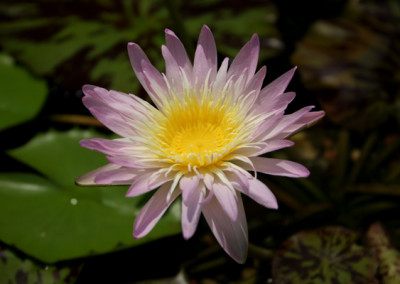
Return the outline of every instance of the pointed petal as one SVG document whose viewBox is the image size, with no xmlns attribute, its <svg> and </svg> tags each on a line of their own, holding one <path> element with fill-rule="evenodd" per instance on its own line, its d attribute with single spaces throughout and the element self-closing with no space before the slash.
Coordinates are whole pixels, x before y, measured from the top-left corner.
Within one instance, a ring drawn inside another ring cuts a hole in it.
<svg viewBox="0 0 400 284">
<path fill-rule="evenodd" d="M 203 205 L 202 211 L 208 224 L 217 240 L 222 247 L 226 252 L 229 255 L 238 263 L 243 263 L 247 257 L 248 245 L 247 224 L 242 202 L 240 195 L 238 195 L 238 217 L 236 221 L 232 221 L 225 212 L 215 197 L 209 202 Z"/>
<path fill-rule="evenodd" d="M 172 183 L 168 183 L 159 188 L 141 210 L 135 220 L 134 225 L 134 229 L 133 234 L 135 238 L 139 238 L 143 237 L 149 233 L 160 219 L 166 211 L 170 205 L 176 198 L 180 193 L 180 189 L 175 189 L 168 201 L 166 197 Z"/>
<path fill-rule="evenodd" d="M 260 92 L 266 73 L 266 68 L 264 65 L 250 80 L 247 84 L 243 93 L 245 94 L 246 98 L 244 102 L 245 104 L 244 108 L 245 107 L 246 109 L 250 109 L 256 101 Z"/>
<path fill-rule="evenodd" d="M 90 139 L 84 139 L 79 142 L 79 144 L 83 147 L 109 155 L 117 155 L 123 153 L 122 149 L 127 148 L 132 145 L 133 142 L 123 139 L 116 139 L 112 140 L 100 138 L 94 138 Z"/>
<path fill-rule="evenodd" d="M 298 67 L 293 68 L 282 75 L 266 86 L 262 91 L 260 95 L 260 98 L 261 104 L 266 104 L 266 105 L 270 104 L 269 101 L 273 101 L 278 96 L 279 96 L 284 93 L 284 92 L 293 76 L 295 71 Z"/>
<path fill-rule="evenodd" d="M 227 82 L 227 71 L 229 60 L 230 59 L 226 57 L 222 62 L 220 67 L 217 73 L 214 83 L 213 88 L 213 92 L 215 93 L 219 93 L 225 86 Z"/>
<path fill-rule="evenodd" d="M 325 115 L 325 111 L 314 111 L 316 112 L 311 112 L 307 113 L 299 119 L 292 125 L 281 132 L 281 134 L 276 136 L 276 139 L 280 137 L 285 138 L 299 131 L 304 128 L 308 127 L 320 119 Z"/>
<path fill-rule="evenodd" d="M 232 221 L 233 221 L 237 220 L 238 216 L 238 203 L 237 194 L 218 178 L 217 177 L 214 181 L 213 186 L 213 192 L 216 198 L 220 204 L 222 208 Z"/>
<path fill-rule="evenodd" d="M 101 185 L 116 185 L 127 184 L 131 184 L 137 175 L 135 169 L 128 168 L 124 167 L 121 167 L 121 168 L 100 173 L 96 176 L 94 180 L 96 184 Z"/>
<path fill-rule="evenodd" d="M 261 140 L 263 141 L 275 138 L 276 137 L 280 136 L 281 133 L 290 127 L 301 118 L 311 110 L 314 106 L 307 106 L 293 113 L 286 115 L 283 116 L 281 120 L 270 128 L 265 131 L 264 136 L 262 136 Z"/>
<path fill-rule="evenodd" d="M 172 55 L 169 50 L 166 46 L 162 46 L 162 54 L 165 60 L 166 76 L 169 82 L 170 87 L 173 89 L 173 93 L 176 94 L 180 95 L 182 92 L 183 88 L 182 83 L 183 85 L 182 73 L 181 75 L 182 70 Z"/>
<path fill-rule="evenodd" d="M 95 98 L 89 96 L 85 96 L 82 100 L 84 104 L 95 117 L 108 128 L 119 135 L 123 137 L 133 137 L 136 133 L 133 127 L 131 127 L 127 121 L 123 118 L 121 114 L 106 104 L 102 102 Z"/>
<path fill-rule="evenodd" d="M 190 195 L 187 194 L 186 197 L 182 197 L 182 211 L 181 222 L 183 235 L 185 239 L 189 239 L 194 233 L 197 227 L 201 213 L 202 203 L 204 199 L 205 195 L 205 187 L 203 183 L 199 184 L 194 190 L 192 190 Z M 184 189 L 181 194 L 185 193 Z"/>
<path fill-rule="evenodd" d="M 123 116 L 129 119 L 135 120 L 146 120 L 152 117 L 152 116 L 156 110 L 152 105 L 142 99 L 138 97 L 133 95 L 106 89 L 91 85 L 84 85 L 82 89 L 85 95 L 96 99 L 100 101 L 117 112 L 118 112 Z"/>
<path fill-rule="evenodd" d="M 148 94 L 159 109 L 164 99 L 163 96 L 167 95 L 167 89 L 164 80 L 162 76 L 157 69 L 153 66 L 148 58 L 140 47 L 135 43 L 128 43 L 128 53 L 132 67 L 137 77 L 141 84 L 145 89 Z M 161 93 L 158 93 L 155 91 L 160 89 L 165 90 Z"/>
<path fill-rule="evenodd" d="M 217 70 L 217 51 L 215 41 L 212 33 L 210 29 L 205 25 L 204 25 L 200 33 L 196 50 L 194 60 L 193 69 L 193 73 L 194 79 L 200 86 L 204 84 L 207 74 L 211 71 L 211 78 L 214 78 Z"/>
<path fill-rule="evenodd" d="M 237 155 L 241 155 L 249 157 L 258 156 L 263 154 L 266 153 L 293 146 L 294 144 L 295 143 L 289 140 L 270 140 L 272 141 L 268 141 L 259 143 L 250 143 L 246 145 L 239 147 L 234 151 L 230 154 Z"/>
<path fill-rule="evenodd" d="M 247 68 L 249 77 L 253 76 L 257 67 L 259 52 L 259 39 L 257 35 L 258 34 L 254 34 L 250 40 L 250 41 L 245 44 L 234 59 L 229 69 L 228 74 L 228 78 L 232 75 L 242 76 L 243 70 Z"/>
<path fill-rule="evenodd" d="M 185 49 L 184 46 L 177 36 L 171 30 L 167 29 L 165 31 L 166 44 L 168 49 L 178 65 L 179 66 L 185 71 L 189 78 L 191 77 L 190 74 L 191 76 L 192 65 Z"/>
<path fill-rule="evenodd" d="M 290 161 L 278 159 L 259 157 L 252 157 L 251 160 L 254 166 L 257 171 L 263 173 L 273 175 L 292 177 L 306 177 L 310 174 L 307 168 L 300 164 Z M 252 170 L 250 169 L 247 168 L 247 170 Z"/>
<path fill-rule="evenodd" d="M 107 164 L 103 166 L 87 173 L 79 177 L 75 180 L 76 184 L 83 186 L 92 186 L 97 185 L 95 181 L 96 176 L 104 172 L 112 171 L 113 170 L 119 169 L 122 167 L 114 164 Z"/>
<path fill-rule="evenodd" d="M 126 197 L 135 197 L 150 191 L 167 182 L 174 179 L 176 173 L 170 173 L 167 175 L 165 175 L 165 170 L 146 169 L 139 173 L 138 174 L 134 181 L 131 185 L 127 193 L 126 192 Z"/>
<path fill-rule="evenodd" d="M 257 179 L 255 178 L 251 178 L 253 179 L 249 179 L 249 187 L 247 188 L 239 188 L 240 191 L 248 196 L 258 203 L 268 208 L 274 209 L 278 209 L 278 204 L 276 198 L 269 188 L 263 183 Z"/>
<path fill-rule="evenodd" d="M 257 113 L 268 113 L 271 115 L 282 112 L 286 109 L 289 103 L 292 102 L 296 95 L 296 94 L 297 93 L 291 92 L 284 93 L 279 96 L 274 97 L 270 97 L 264 96 L 264 88 L 260 93 L 258 97 L 258 98 L 262 97 L 265 99 L 258 99 L 256 103 L 254 105 L 254 112 Z"/>
<path fill-rule="evenodd" d="M 197 189 L 199 185 L 200 179 L 196 174 L 185 174 L 180 180 L 180 187 L 182 191 L 182 196 L 184 201 L 188 199 L 193 192 Z"/>
</svg>

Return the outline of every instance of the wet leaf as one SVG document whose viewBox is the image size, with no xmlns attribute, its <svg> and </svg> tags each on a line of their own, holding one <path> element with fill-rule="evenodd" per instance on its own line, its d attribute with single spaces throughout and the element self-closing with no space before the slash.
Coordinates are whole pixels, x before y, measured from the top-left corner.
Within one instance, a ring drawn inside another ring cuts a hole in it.
<svg viewBox="0 0 400 284">
<path fill-rule="evenodd" d="M 9 250 L 0 247 L 0 283 L 17 284 L 33 284 L 37 283 L 44 284 L 61 284 L 74 283 L 77 277 L 78 267 L 72 267 L 41 266 L 28 259 L 24 259 L 19 257 Z"/>
<path fill-rule="evenodd" d="M 43 105 L 47 95 L 47 88 L 45 82 L 34 77 L 21 67 L 15 65 L 13 58 L 4 53 L 0 53 L 0 131 L 27 121 L 33 118 L 40 110 Z"/>
<path fill-rule="evenodd" d="M 389 237 L 379 222 L 377 222 L 371 225 L 367 233 L 367 241 L 369 245 L 376 253 L 379 264 L 378 274 L 380 275 L 381 283 L 384 284 L 395 284 L 399 282 L 400 276 L 400 255 L 399 251 L 395 249 L 393 245 L 389 239 Z"/>
<path fill-rule="evenodd" d="M 299 232 L 291 237 L 280 246 L 276 252 L 273 261 L 273 278 L 276 283 L 336 283 L 340 284 L 351 283 L 371 283 L 374 279 L 377 265 L 375 260 L 367 249 L 357 244 L 358 234 L 349 230 L 339 227 L 325 227 L 319 229 Z"/>
<path fill-rule="evenodd" d="M 106 163 L 104 155 L 80 147 L 77 142 L 84 138 L 97 137 L 103 136 L 93 131 L 84 131 L 76 129 L 66 132 L 50 131 L 46 133 L 39 134 L 28 143 L 22 147 L 9 152 L 16 159 L 30 166 L 41 174 L 23 173 L 0 173 L 0 239 L 6 243 L 14 246 L 28 254 L 48 263 L 69 259 L 104 253 L 137 245 L 180 232 L 180 211 L 179 202 L 175 203 L 155 228 L 147 237 L 140 239 L 134 239 L 132 235 L 132 227 L 134 219 L 148 197 L 144 196 L 136 198 L 124 198 L 127 187 L 79 187 L 74 184 L 75 178 Z"/>
<path fill-rule="evenodd" d="M 329 20 L 321 20 L 312 25 L 307 35 L 298 45 L 292 59 L 294 64 L 300 66 L 299 71 L 305 85 L 317 95 L 323 107 L 331 121 L 347 128 L 363 131 L 379 126 L 390 118 L 399 118 L 400 86 L 400 78 L 399 74 L 400 60 L 400 6 L 398 1 L 386 0 L 388 1 L 349 1 L 349 5 L 341 17 Z"/>
</svg>

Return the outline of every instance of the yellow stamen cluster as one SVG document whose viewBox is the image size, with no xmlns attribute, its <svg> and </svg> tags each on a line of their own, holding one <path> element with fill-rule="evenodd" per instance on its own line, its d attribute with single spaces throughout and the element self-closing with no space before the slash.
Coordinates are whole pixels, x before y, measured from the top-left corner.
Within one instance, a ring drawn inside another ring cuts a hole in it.
<svg viewBox="0 0 400 284">
<path fill-rule="evenodd" d="M 170 102 L 163 110 L 165 118 L 158 128 L 157 133 L 155 133 L 158 143 L 162 148 L 157 150 L 164 156 L 163 160 L 167 160 L 177 166 L 182 166 L 189 169 L 189 170 L 218 164 L 225 156 L 233 151 L 241 143 L 244 122 L 244 118 L 236 105 L 225 102 L 221 99 L 214 101 L 210 96 L 204 95 L 199 98 L 195 95 L 186 95 L 184 99 L 176 99 Z"/>
</svg>

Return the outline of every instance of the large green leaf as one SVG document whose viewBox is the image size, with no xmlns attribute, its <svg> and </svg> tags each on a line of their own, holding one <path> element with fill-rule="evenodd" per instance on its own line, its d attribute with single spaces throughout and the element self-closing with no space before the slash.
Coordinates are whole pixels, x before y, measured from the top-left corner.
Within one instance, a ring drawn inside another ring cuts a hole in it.
<svg viewBox="0 0 400 284">
<path fill-rule="evenodd" d="M 377 266 L 375 260 L 370 252 L 365 248 L 357 244 L 358 234 L 340 227 L 326 227 L 316 230 L 299 232 L 291 237 L 279 247 L 275 255 L 273 261 L 273 278 L 276 283 L 307 283 L 311 284 L 336 283 L 340 284 L 355 283 L 371 283 L 375 276 Z"/>
<path fill-rule="evenodd" d="M 132 228 L 133 220 L 145 202 L 146 196 L 135 198 L 124 198 L 126 187 L 79 187 L 74 184 L 75 178 L 105 163 L 104 155 L 80 147 L 77 142 L 84 138 L 97 137 L 101 135 L 92 131 L 83 131 L 74 129 L 68 132 L 51 131 L 38 135 L 23 147 L 9 152 L 13 157 L 40 172 L 43 176 L 26 173 L 0 173 L 0 239 L 9 245 L 13 245 L 22 250 L 26 253 L 46 262 L 52 262 L 108 252 L 136 245 L 159 238 L 178 233 L 180 229 L 179 221 L 180 215 L 179 202 L 175 203 L 151 233 L 143 239 L 134 239 L 132 235 Z"/>
<path fill-rule="evenodd" d="M 47 95 L 47 88 L 45 82 L 35 78 L 22 68 L 14 64 L 13 58 L 3 53 L 0 53 L 0 130 L 2 130 L 29 120 L 33 118 L 40 110 L 44 102 Z"/>
<path fill-rule="evenodd" d="M 76 279 L 78 269 L 76 268 L 48 266 L 40 266 L 28 259 L 22 259 L 9 250 L 0 247 L 0 254 L 1 258 L 0 265 L 0 283 L 17 284 L 61 284 L 74 283 Z"/>
</svg>

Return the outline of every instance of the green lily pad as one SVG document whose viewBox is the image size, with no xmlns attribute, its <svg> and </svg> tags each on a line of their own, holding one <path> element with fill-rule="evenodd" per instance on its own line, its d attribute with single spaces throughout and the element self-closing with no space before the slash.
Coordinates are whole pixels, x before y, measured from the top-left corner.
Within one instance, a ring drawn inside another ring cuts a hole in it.
<svg viewBox="0 0 400 284">
<path fill-rule="evenodd" d="M 379 262 L 379 268 L 378 272 L 382 280 L 382 283 L 389 284 L 397 284 L 400 278 L 400 255 L 399 251 L 395 249 L 383 227 L 379 222 L 377 222 L 371 225 L 367 233 L 367 241 L 369 245 L 376 253 L 377 258 Z"/>
<path fill-rule="evenodd" d="M 375 260 L 371 253 L 365 248 L 357 244 L 358 234 L 349 230 L 339 227 L 326 227 L 315 230 L 299 232 L 291 237 L 278 248 L 273 260 L 273 278 L 276 283 L 308 283 L 312 284 L 333 283 L 343 284 L 352 283 L 371 283 L 375 276 L 377 265 Z"/>
<path fill-rule="evenodd" d="M 0 53 L 0 130 L 2 130 L 20 124 L 33 118 L 39 112 L 45 101 L 47 94 L 46 82 L 35 78 L 24 69 L 21 67 L 15 65 L 13 58 L 3 53 Z"/>
<path fill-rule="evenodd" d="M 68 267 L 44 266 L 43 267 L 35 263 L 28 259 L 21 259 L 9 250 L 0 247 L 0 283 L 17 284 L 35 284 L 39 283 L 44 284 L 62 284 L 75 283 L 75 282 L 79 268 L 75 267 L 70 268 Z"/>
<path fill-rule="evenodd" d="M 132 227 L 134 219 L 148 197 L 144 196 L 136 198 L 124 198 L 127 187 L 79 187 L 74 184 L 75 178 L 106 163 L 104 155 L 80 147 L 78 143 L 81 139 L 103 136 L 93 131 L 84 131 L 76 129 L 66 132 L 50 131 L 36 136 L 32 140 L 22 147 L 8 152 L 11 156 L 35 169 L 44 176 L 28 173 L 0 173 L 0 239 L 6 243 L 14 246 L 28 254 L 48 263 L 64 260 L 109 252 L 137 245 L 180 232 L 180 207 L 178 201 L 174 204 L 151 233 L 143 239 L 134 239 L 132 235 Z"/>
</svg>

